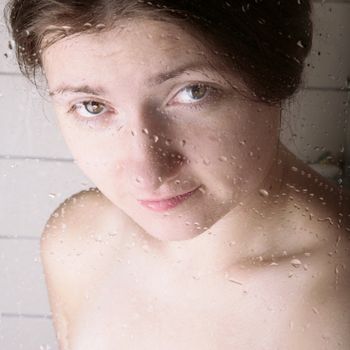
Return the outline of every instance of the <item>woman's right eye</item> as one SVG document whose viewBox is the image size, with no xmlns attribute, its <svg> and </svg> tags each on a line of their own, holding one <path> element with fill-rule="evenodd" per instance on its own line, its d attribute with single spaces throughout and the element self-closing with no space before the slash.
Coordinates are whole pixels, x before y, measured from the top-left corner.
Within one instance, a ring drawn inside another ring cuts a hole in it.
<svg viewBox="0 0 350 350">
<path fill-rule="evenodd" d="M 101 114 L 107 109 L 105 105 L 105 104 L 102 103 L 97 101 L 91 100 L 87 101 L 85 101 L 77 103 L 72 106 L 68 112 L 68 113 L 77 112 L 81 117 L 88 118 L 99 116 Z"/>
</svg>

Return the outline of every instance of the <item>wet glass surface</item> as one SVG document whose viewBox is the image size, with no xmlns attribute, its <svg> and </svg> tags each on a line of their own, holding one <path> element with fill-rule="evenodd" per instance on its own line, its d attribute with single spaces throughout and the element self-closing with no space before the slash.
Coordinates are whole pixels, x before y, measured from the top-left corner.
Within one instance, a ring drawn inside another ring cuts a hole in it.
<svg viewBox="0 0 350 350">
<path fill-rule="evenodd" d="M 0 103 L 2 110 L 0 121 L 0 188 L 2 229 L 0 233 L 0 349 L 116 349 L 115 343 L 124 349 L 232 349 L 305 349 L 313 345 L 320 349 L 348 349 L 349 304 L 350 170 L 349 84 L 350 78 L 349 22 L 350 4 L 346 1 L 312 1 L 313 43 L 304 63 L 303 52 L 308 51 L 307 36 L 299 31 L 303 23 L 288 28 L 281 18 L 290 16 L 287 4 L 280 18 L 275 17 L 265 1 L 213 2 L 180 2 L 175 6 L 193 8 L 192 27 L 181 16 L 172 21 L 158 10 L 171 2 L 139 2 L 154 17 L 119 19 L 117 27 L 109 28 L 108 20 L 95 16 L 93 21 L 79 22 L 86 34 L 74 34 L 73 21 L 42 23 L 48 31 L 43 44 L 55 37 L 58 41 L 39 51 L 31 50 L 34 27 L 21 30 L 23 50 L 8 33 L 3 18 L 0 23 Z M 16 58 L 30 56 L 29 68 L 41 63 L 35 74 L 36 87 L 21 72 L 16 62 Z M 297 72 L 300 65 L 304 68 L 299 81 Z M 208 27 L 197 27 L 209 19 Z M 295 93 L 284 99 L 295 88 Z"/>
</svg>

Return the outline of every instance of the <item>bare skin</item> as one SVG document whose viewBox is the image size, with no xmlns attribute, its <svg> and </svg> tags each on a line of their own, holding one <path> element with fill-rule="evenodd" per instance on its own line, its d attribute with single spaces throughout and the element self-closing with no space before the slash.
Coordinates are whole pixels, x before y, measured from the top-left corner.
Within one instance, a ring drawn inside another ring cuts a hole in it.
<svg viewBox="0 0 350 350">
<path fill-rule="evenodd" d="M 54 320 L 62 350 L 99 349 L 279 349 L 347 349 L 350 344 L 348 333 L 350 319 L 349 280 L 349 210 L 349 194 L 344 194 L 343 209 L 337 210 L 338 195 L 336 187 L 289 154 L 289 162 L 282 191 L 288 199 L 283 205 L 283 210 L 272 214 L 268 221 L 256 216 L 261 223 L 261 231 L 269 238 L 270 246 L 262 255 L 254 254 L 223 271 L 199 275 L 181 268 L 181 261 L 172 264 L 160 253 L 152 238 L 139 226 L 124 214 L 96 189 L 79 193 L 64 203 L 49 220 L 47 233 L 42 240 L 42 251 Z M 337 228 L 338 212 L 343 214 L 342 228 Z M 303 187 L 315 195 L 310 196 L 302 192 Z M 327 185 L 334 191 L 324 190 Z M 284 202 L 277 201 L 277 208 Z M 62 231 L 62 222 L 67 226 Z"/>
<path fill-rule="evenodd" d="M 55 327 L 62 350 L 137 349 L 234 349 L 240 350 L 283 349 L 349 349 L 349 344 L 349 254 L 349 195 L 341 195 L 335 187 L 298 160 L 278 142 L 280 107 L 263 104 L 242 94 L 246 87 L 236 72 L 224 70 L 216 56 L 185 30 L 174 25 L 149 21 L 136 22 L 121 31 L 101 33 L 91 36 L 79 35 L 60 40 L 43 52 L 45 72 L 62 132 L 79 166 L 98 188 L 77 194 L 61 205 L 47 223 L 42 240 L 42 255 Z M 196 187 L 203 189 L 167 213 L 157 213 L 139 204 L 138 199 L 165 198 L 188 192 Z M 189 93 L 190 83 L 215 87 L 215 91 L 195 99 Z M 155 77 L 188 64 L 193 68 L 158 84 Z M 98 101 L 89 110 L 83 105 L 87 101 Z"/>
</svg>

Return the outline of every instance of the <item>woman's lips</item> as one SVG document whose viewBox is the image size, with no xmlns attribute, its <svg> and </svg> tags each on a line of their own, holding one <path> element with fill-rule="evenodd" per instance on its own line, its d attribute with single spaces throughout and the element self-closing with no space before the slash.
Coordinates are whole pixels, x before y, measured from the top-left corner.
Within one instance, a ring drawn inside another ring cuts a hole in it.
<svg viewBox="0 0 350 350">
<path fill-rule="evenodd" d="M 194 189 L 196 190 L 168 199 L 159 201 L 148 201 L 138 200 L 139 203 L 144 206 L 152 210 L 159 212 L 167 210 L 175 207 L 190 197 L 198 188 Z"/>
</svg>

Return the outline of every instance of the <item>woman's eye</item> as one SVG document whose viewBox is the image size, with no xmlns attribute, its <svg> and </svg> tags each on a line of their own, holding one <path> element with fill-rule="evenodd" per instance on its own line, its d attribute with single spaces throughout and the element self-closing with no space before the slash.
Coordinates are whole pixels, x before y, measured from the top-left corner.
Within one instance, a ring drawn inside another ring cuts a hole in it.
<svg viewBox="0 0 350 350">
<path fill-rule="evenodd" d="M 188 85 L 177 94 L 175 100 L 175 104 L 185 104 L 192 105 L 195 107 L 196 105 L 200 105 L 202 100 L 207 100 L 208 94 L 210 98 L 212 94 L 213 93 L 218 92 L 216 91 L 218 90 L 213 87 L 200 83 L 195 83 L 197 84 Z"/>
<path fill-rule="evenodd" d="M 97 101 L 89 100 L 90 101 L 86 101 L 80 102 L 72 106 L 70 112 L 74 111 L 78 112 L 79 115 L 86 118 L 98 116 L 104 112 L 106 108 L 104 104 Z"/>
</svg>

